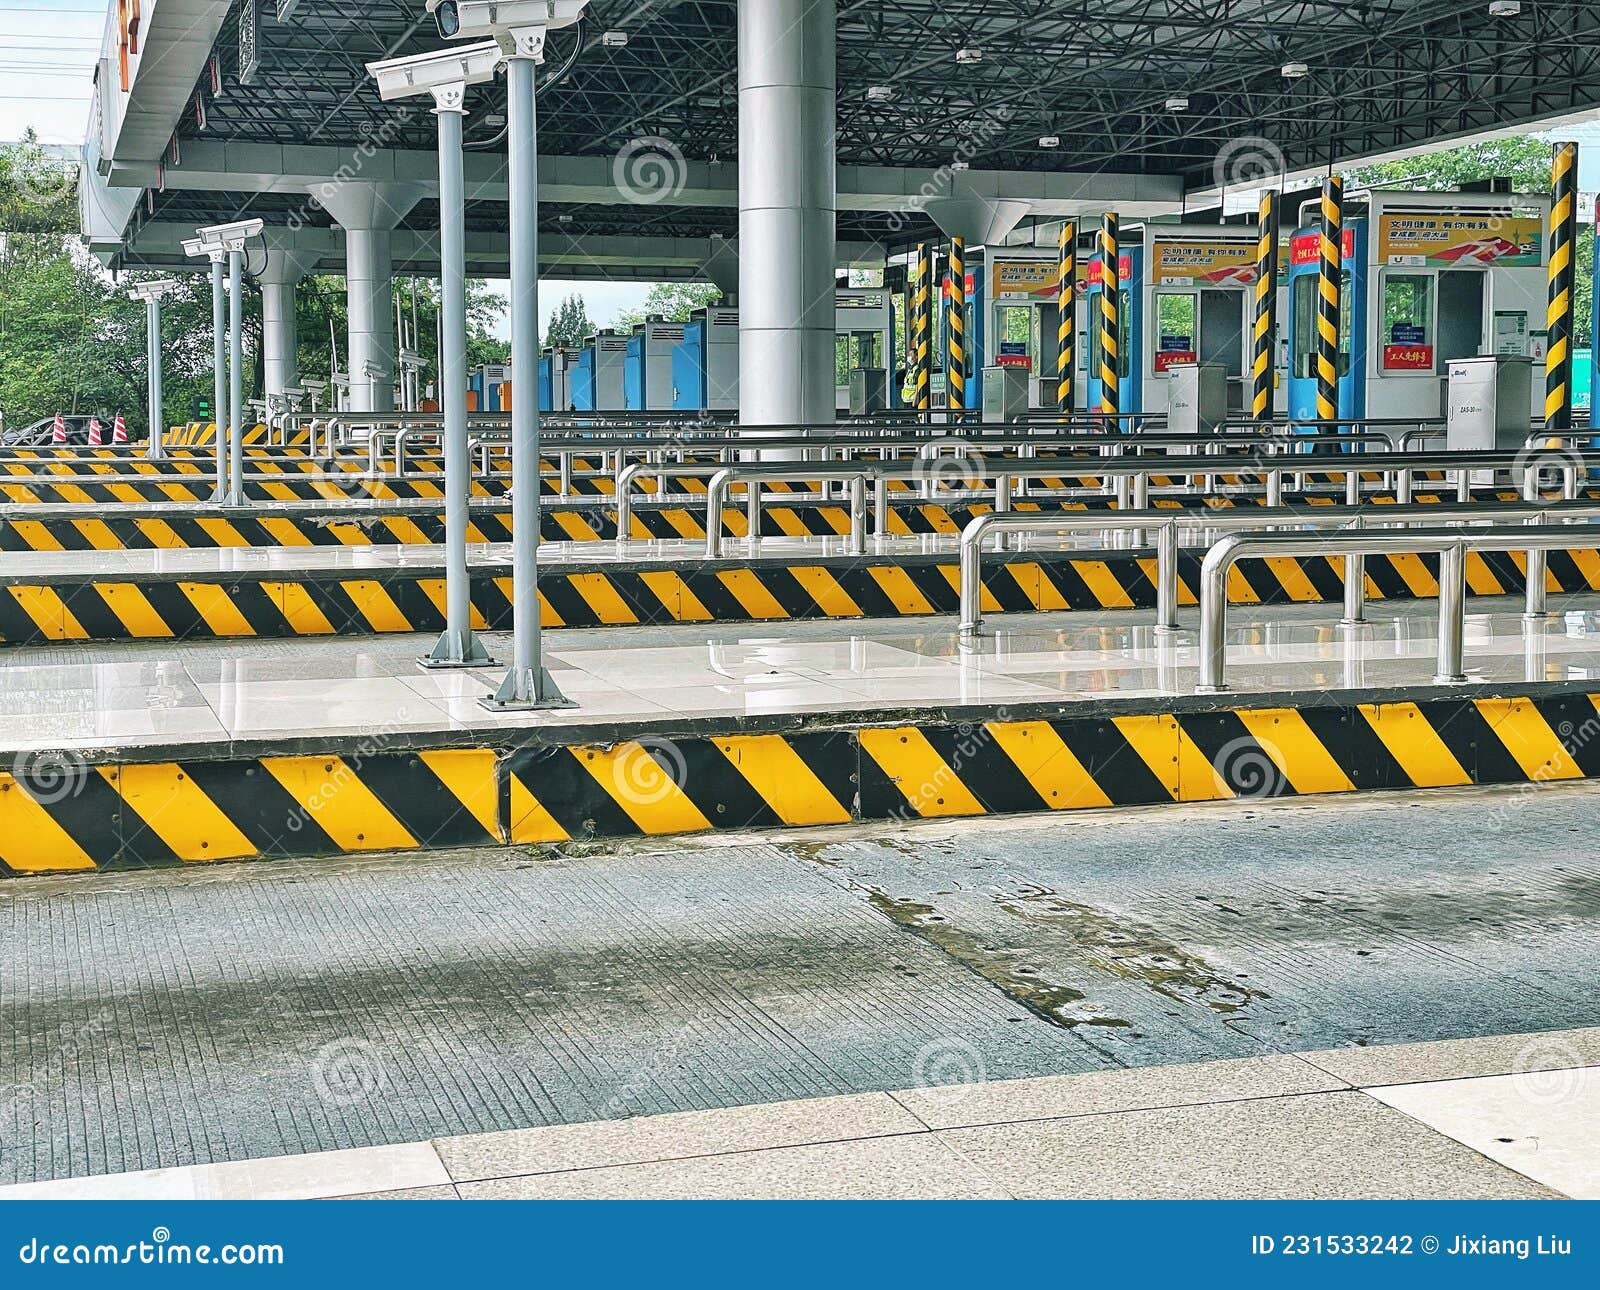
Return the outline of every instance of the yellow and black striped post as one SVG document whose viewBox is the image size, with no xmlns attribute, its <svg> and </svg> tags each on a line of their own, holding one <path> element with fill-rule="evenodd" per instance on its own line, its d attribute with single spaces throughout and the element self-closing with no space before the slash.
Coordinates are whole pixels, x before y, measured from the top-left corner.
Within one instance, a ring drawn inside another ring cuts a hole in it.
<svg viewBox="0 0 1600 1290">
<path fill-rule="evenodd" d="M 1548 284 L 1545 425 L 1547 430 L 1564 431 L 1571 429 L 1573 405 L 1572 380 L 1573 353 L 1572 346 L 1575 282 L 1575 247 L 1577 232 L 1577 144 L 1568 142 L 1556 144 L 1553 151 Z"/>
<path fill-rule="evenodd" d="M 1074 406 L 1073 386 L 1075 371 L 1075 257 L 1076 221 L 1063 221 L 1058 244 L 1058 287 L 1057 300 L 1058 322 L 1058 349 L 1057 358 L 1058 374 L 1057 395 L 1059 412 L 1070 415 Z"/>
<path fill-rule="evenodd" d="M 924 242 L 917 244 L 912 307 L 913 331 L 912 346 L 913 380 L 912 406 L 917 410 L 924 411 L 931 409 L 931 293 L 933 289 L 933 259 L 930 244 Z"/>
<path fill-rule="evenodd" d="M 966 289 L 964 259 L 964 239 L 953 237 L 950 244 L 949 265 L 949 292 L 946 321 L 946 408 L 952 410 L 966 409 L 965 365 L 966 361 L 965 321 Z"/>
<path fill-rule="evenodd" d="M 1315 355 L 1317 418 L 1321 421 L 1336 421 L 1338 414 L 1338 375 L 1340 340 L 1342 253 L 1342 178 L 1330 174 L 1322 185 L 1321 204 L 1319 295 Z M 1335 427 L 1321 427 L 1321 433 L 1329 432 Z"/>
<path fill-rule="evenodd" d="M 1117 214 L 1107 213 L 1103 217 L 1099 241 L 1100 275 L 1100 309 L 1099 313 L 1100 351 L 1101 413 L 1115 417 L 1120 410 L 1119 385 L 1119 309 L 1120 297 L 1119 268 L 1119 222 Z"/>
<path fill-rule="evenodd" d="M 1261 198 L 1258 213 L 1258 235 L 1254 308 L 1251 416 L 1258 421 L 1270 421 L 1273 416 L 1273 387 L 1277 325 L 1277 300 L 1279 213 L 1277 193 L 1265 190 Z"/>
</svg>

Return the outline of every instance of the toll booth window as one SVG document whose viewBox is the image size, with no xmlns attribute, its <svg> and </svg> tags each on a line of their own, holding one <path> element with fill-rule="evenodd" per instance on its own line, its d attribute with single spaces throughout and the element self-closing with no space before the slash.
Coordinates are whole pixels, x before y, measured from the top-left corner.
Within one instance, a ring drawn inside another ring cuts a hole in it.
<svg viewBox="0 0 1600 1290">
<path fill-rule="evenodd" d="M 1386 372 L 1434 372 L 1433 278 L 1429 275 L 1392 273 L 1385 276 L 1383 288 L 1381 335 L 1382 369 Z"/>
<path fill-rule="evenodd" d="M 1298 379 L 1316 379 L 1316 349 L 1319 278 L 1314 272 L 1295 277 L 1291 303 L 1292 317 L 1292 337 L 1291 374 Z M 1350 371 L 1353 333 L 1353 298 L 1350 272 L 1341 273 L 1339 373 L 1342 377 Z"/>
<path fill-rule="evenodd" d="M 1119 292 L 1120 302 L 1118 320 L 1119 347 L 1118 360 L 1118 377 L 1126 377 L 1129 372 L 1129 357 L 1132 347 L 1129 338 L 1131 311 L 1131 293 L 1127 288 Z M 1088 338 L 1089 372 L 1092 377 L 1097 377 L 1101 368 L 1103 351 L 1101 339 L 1101 330 L 1098 324 L 1099 296 L 1098 292 L 1090 298 L 1091 323 Z"/>
<path fill-rule="evenodd" d="M 1155 351 L 1152 357 L 1153 372 L 1164 375 L 1172 364 L 1194 362 L 1197 357 L 1197 297 L 1190 293 L 1158 293 L 1156 300 L 1156 326 Z"/>
</svg>

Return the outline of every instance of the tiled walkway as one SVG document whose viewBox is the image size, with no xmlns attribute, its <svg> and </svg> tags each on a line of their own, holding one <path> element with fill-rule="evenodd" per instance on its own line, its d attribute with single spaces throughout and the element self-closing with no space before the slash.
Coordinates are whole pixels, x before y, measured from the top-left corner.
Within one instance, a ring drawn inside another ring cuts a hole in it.
<svg viewBox="0 0 1600 1290">
<path fill-rule="evenodd" d="M 574 707 L 531 713 L 491 714 L 479 704 L 503 677 L 504 667 L 425 673 L 416 666 L 434 639 L 414 636 L 39 647 L 11 650 L 0 676 L 0 745 L 17 750 L 90 748 L 109 743 L 239 739 L 280 734 L 302 736 L 574 726 L 606 721 L 941 708 L 949 705 L 1047 703 L 1192 694 L 1198 669 L 1193 610 L 1178 637 L 1156 636 L 1145 613 L 1130 611 L 996 615 L 984 636 L 963 641 L 951 619 L 794 622 L 784 624 L 563 630 L 545 635 L 546 665 Z M 1370 607 L 1371 626 L 1352 630 L 1337 625 L 1338 606 L 1304 605 L 1235 610 L 1230 619 L 1229 684 L 1237 694 L 1430 684 L 1435 670 L 1435 606 L 1430 602 L 1396 602 Z M 1466 665 L 1471 682 L 1585 681 L 1600 678 L 1600 597 L 1586 596 L 1561 604 L 1559 617 L 1537 624 L 1522 622 L 1520 600 L 1476 601 L 1466 620 Z M 510 657 L 509 637 L 487 633 L 483 641 L 497 660 Z"/>
<path fill-rule="evenodd" d="M 465 1136 L 389 1146 L 0 1188 L 0 1199 L 55 1198 L 266 1199 L 355 1198 L 457 1199 L 756 1198 L 1531 1198 L 1563 1196 L 1600 1200 L 1600 1028 L 1461 1041 L 1247 1058 L 1213 1063 L 950 1085 Z"/>
</svg>

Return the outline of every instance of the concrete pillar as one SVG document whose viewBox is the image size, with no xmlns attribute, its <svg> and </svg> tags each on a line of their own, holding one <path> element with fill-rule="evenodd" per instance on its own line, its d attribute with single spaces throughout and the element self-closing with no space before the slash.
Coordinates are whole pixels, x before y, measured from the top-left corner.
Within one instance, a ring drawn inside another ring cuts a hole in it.
<svg viewBox="0 0 1600 1290">
<path fill-rule="evenodd" d="M 347 308 L 348 319 L 347 366 L 351 378 L 351 411 L 391 411 L 394 406 L 396 374 L 393 310 L 391 232 L 421 196 L 421 188 L 411 184 L 346 181 L 317 186 L 312 193 L 345 231 Z"/>
<path fill-rule="evenodd" d="M 297 285 L 315 263 L 315 254 L 275 244 L 269 235 L 264 266 L 256 276 L 262 293 L 263 349 L 263 389 L 269 399 L 282 394 L 285 389 L 299 386 L 295 298 Z"/>
<path fill-rule="evenodd" d="M 738 7 L 740 402 L 745 425 L 832 423 L 835 413 L 835 180 L 836 6 L 829 0 L 742 0 Z"/>
</svg>

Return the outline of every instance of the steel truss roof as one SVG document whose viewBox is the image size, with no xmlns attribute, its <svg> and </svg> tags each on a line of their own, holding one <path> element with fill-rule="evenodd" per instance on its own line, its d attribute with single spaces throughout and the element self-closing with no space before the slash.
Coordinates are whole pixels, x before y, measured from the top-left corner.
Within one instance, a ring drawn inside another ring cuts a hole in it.
<svg viewBox="0 0 1600 1290">
<path fill-rule="evenodd" d="M 1103 170 L 1182 175 L 1192 191 L 1257 177 L 1268 164 L 1301 170 L 1600 106 L 1600 5 L 1590 0 L 1527 0 L 1517 19 L 1493 19 L 1484 0 L 961 0 L 838 0 L 838 162 L 936 168 L 963 154 L 979 167 L 1020 171 Z M 635 138 L 663 138 L 690 159 L 737 162 L 736 0 L 592 0 L 584 46 L 570 75 L 540 91 L 540 147 L 548 154 L 613 155 Z M 434 48 L 440 44 L 420 0 L 300 0 L 290 23 L 275 22 L 273 0 L 260 0 L 260 73 L 252 87 L 238 84 L 237 4 L 218 37 L 224 93 L 206 97 L 206 127 L 186 112 L 178 135 L 251 141 L 431 149 L 434 118 L 424 109 L 381 104 L 363 65 L 372 59 Z M 734 232 L 731 211 L 662 205 L 542 209 L 542 224 L 601 232 L 697 235 Z M 275 208 L 266 198 L 171 192 L 155 198 L 154 218 L 201 220 Z M 503 82 L 473 92 L 467 138 L 491 138 L 503 122 Z M 891 236 L 886 219 L 858 215 L 850 220 L 855 236 Z M 468 215 L 476 228 L 503 228 L 504 207 L 477 206 Z M 573 36 L 552 35 L 546 76 L 564 61 Z M 981 63 L 958 67 L 953 54 L 963 46 L 982 49 Z M 1289 81 L 1279 70 L 1289 60 L 1308 64 L 1306 77 Z M 604 47 L 601 32 L 626 30 L 626 47 Z M 866 89 L 892 86 L 890 102 L 867 101 Z M 425 228 L 433 213 L 425 203 L 407 221 Z M 1175 94 L 1189 99 L 1183 113 L 1164 107 Z M 1054 135 L 1061 146 L 1041 148 L 1039 138 Z"/>
</svg>

